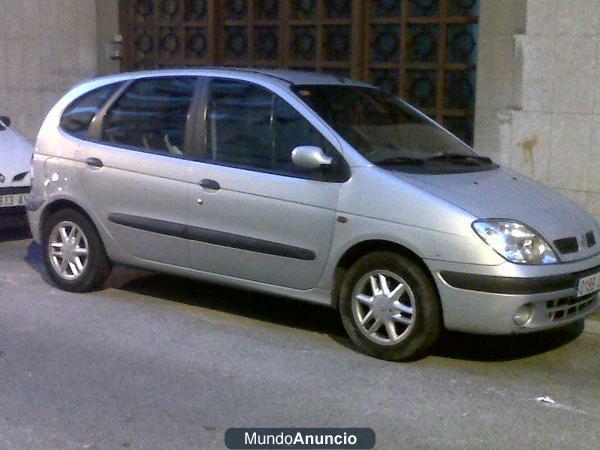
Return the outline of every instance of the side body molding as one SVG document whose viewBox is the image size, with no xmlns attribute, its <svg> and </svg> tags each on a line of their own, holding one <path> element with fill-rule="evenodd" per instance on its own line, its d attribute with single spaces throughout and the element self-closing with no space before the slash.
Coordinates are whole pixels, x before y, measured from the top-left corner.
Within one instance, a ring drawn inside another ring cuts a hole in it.
<svg viewBox="0 0 600 450">
<path fill-rule="evenodd" d="M 310 250 L 270 241 L 253 238 L 214 230 L 181 224 L 151 218 L 115 213 L 110 213 L 107 219 L 116 224 L 151 232 L 177 237 L 189 240 L 204 242 L 211 244 L 268 254 L 309 261 L 314 260 L 316 256 L 314 252 Z"/>
</svg>

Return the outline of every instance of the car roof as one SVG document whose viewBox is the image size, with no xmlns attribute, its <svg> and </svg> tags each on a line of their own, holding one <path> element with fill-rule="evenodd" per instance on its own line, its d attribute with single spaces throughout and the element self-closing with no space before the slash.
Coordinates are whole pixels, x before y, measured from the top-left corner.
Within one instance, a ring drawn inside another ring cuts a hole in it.
<svg viewBox="0 0 600 450">
<path fill-rule="evenodd" d="M 348 78 L 331 74 L 294 70 L 254 68 L 212 67 L 198 67 L 196 68 L 178 68 L 154 70 L 138 71 L 117 74 L 106 77 L 98 78 L 103 80 L 110 79 L 121 80 L 131 78 L 142 78 L 145 76 L 158 76 L 162 75 L 167 76 L 190 75 L 219 76 L 234 77 L 244 74 L 244 78 L 268 79 L 295 85 L 336 85 L 369 86 L 368 84 Z"/>
<path fill-rule="evenodd" d="M 366 84 L 356 80 L 338 75 L 298 70 L 274 69 L 242 68 L 230 69 L 236 71 L 241 71 L 247 73 L 254 73 L 283 80 L 295 85 L 328 84 L 342 84 L 361 85 Z"/>
</svg>

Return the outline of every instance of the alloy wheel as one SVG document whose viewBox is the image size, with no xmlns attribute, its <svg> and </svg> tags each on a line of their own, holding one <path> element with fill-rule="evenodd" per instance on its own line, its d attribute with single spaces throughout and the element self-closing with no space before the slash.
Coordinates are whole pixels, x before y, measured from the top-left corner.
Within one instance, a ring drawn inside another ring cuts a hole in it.
<svg viewBox="0 0 600 450">
<path fill-rule="evenodd" d="M 73 281 L 80 277 L 85 270 L 88 264 L 89 254 L 89 246 L 87 238 L 81 228 L 76 224 L 70 221 L 62 221 L 55 226 L 51 232 L 47 250 L 52 267 L 56 274 L 66 281 Z"/>
<path fill-rule="evenodd" d="M 356 284 L 352 294 L 352 313 L 360 331 L 369 339 L 377 344 L 392 345 L 399 343 L 409 335 L 416 321 L 416 302 L 414 293 L 406 281 L 399 275 L 387 270 L 374 270 L 362 276 Z"/>
</svg>

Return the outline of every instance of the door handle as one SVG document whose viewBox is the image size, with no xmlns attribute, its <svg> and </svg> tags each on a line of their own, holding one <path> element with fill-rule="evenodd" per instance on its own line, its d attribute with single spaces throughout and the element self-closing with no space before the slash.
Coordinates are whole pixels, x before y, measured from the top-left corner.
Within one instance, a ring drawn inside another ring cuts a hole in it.
<svg viewBox="0 0 600 450">
<path fill-rule="evenodd" d="M 86 164 L 91 168 L 98 169 L 103 167 L 103 163 L 100 159 L 92 157 L 89 158 L 85 160 Z"/>
<path fill-rule="evenodd" d="M 198 184 L 205 189 L 211 190 L 215 190 L 215 191 L 220 189 L 220 186 L 218 182 L 214 180 L 210 179 L 204 179 Z"/>
</svg>

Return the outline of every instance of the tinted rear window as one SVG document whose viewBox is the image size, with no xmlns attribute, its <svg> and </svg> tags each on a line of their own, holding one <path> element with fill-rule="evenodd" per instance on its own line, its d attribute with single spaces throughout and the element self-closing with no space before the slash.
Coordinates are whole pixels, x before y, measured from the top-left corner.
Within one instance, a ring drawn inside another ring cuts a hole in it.
<svg viewBox="0 0 600 450">
<path fill-rule="evenodd" d="M 122 83 L 116 83 L 93 90 L 83 95 L 71 103 L 66 109 L 61 117 L 60 126 L 66 132 L 77 137 L 85 137 L 89 126 L 94 117 L 110 97 Z"/>
</svg>

